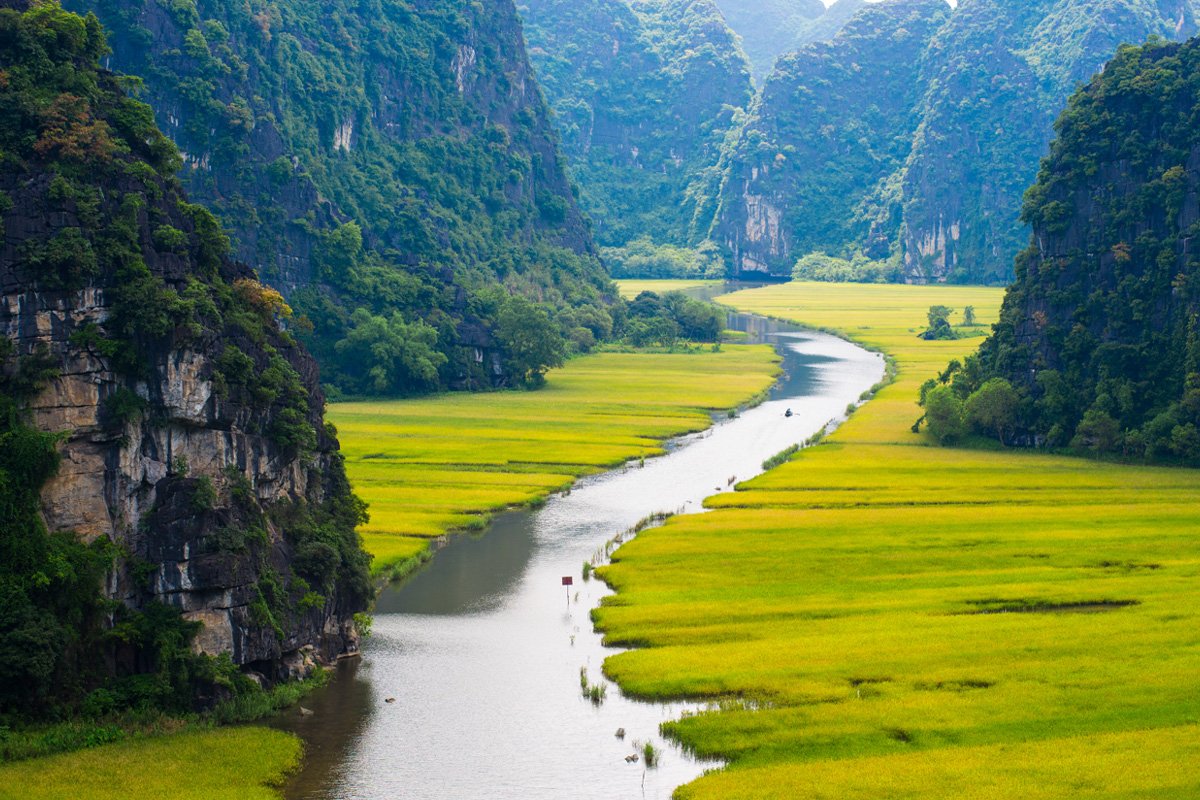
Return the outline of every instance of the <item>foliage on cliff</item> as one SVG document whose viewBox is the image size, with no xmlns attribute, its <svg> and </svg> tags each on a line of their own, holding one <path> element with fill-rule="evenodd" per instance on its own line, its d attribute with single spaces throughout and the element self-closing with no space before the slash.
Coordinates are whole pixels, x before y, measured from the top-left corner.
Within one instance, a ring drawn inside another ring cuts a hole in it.
<svg viewBox="0 0 1200 800">
<path fill-rule="evenodd" d="M 1035 182 L 1026 194 L 1021 218 L 1034 229 L 1029 246 L 1015 261 L 1016 280 L 1006 295 L 1000 320 L 976 357 L 942 376 L 960 399 L 998 381 L 1010 383 L 1019 395 L 1012 403 L 1011 429 L 1022 443 L 1084 449 L 1130 457 L 1200 463 L 1200 257 L 1195 244 L 1200 225 L 1200 39 L 1180 45 L 1161 42 L 1122 48 L 1101 74 L 1076 93 L 1056 124 L 1057 136 Z"/>
<path fill-rule="evenodd" d="M 606 247 L 621 247 L 644 237 L 656 244 L 689 245 L 703 238 L 712 215 L 719 179 L 717 166 L 722 145 L 735 120 L 735 110 L 747 106 L 752 94 L 748 63 L 712 0 L 525 0 L 521 8 L 533 63 L 554 111 L 582 204 L 594 221 L 597 241 Z"/>
<path fill-rule="evenodd" d="M 787 275 L 798 258 L 813 251 L 850 255 L 848 250 L 863 249 L 870 258 L 886 258 L 900 226 L 895 174 L 902 168 L 915 126 L 912 112 L 920 97 L 917 80 L 921 53 L 951 12 L 942 0 L 892 0 L 866 6 L 832 41 L 810 44 L 778 61 L 729 156 L 729 172 L 722 189 L 720 218 L 715 233 L 742 270 L 759 269 Z"/>
<path fill-rule="evenodd" d="M 160 602 L 148 584 L 167 535 L 196 533 L 196 542 L 228 553 L 226 568 L 256 577 L 264 618 L 257 627 L 279 649 L 303 616 L 345 618 L 364 607 L 372 590 L 354 528 L 364 512 L 345 481 L 335 440 L 322 421 L 323 406 L 311 360 L 279 324 L 288 311 L 278 294 L 262 287 L 247 268 L 230 260 L 228 240 L 210 213 L 188 202 L 174 174 L 181 162 L 175 147 L 156 127 L 150 107 L 127 96 L 120 78 L 98 67 L 108 48 L 98 20 L 65 12 L 54 2 L 39 2 L 24 11 L 0 7 L 0 227 L 0 287 L 6 295 L 0 336 L 0 642 L 0 713 L 80 709 L 96 714 L 124 707 L 184 708 L 199 691 L 222 693 L 247 687 L 229 659 L 194 656 L 189 643 L 201 627 Z M 46 531 L 38 493 L 57 470 L 59 443 L 83 435 L 117 464 L 126 450 L 143 463 L 161 459 L 147 433 L 170 425 L 163 396 L 164 365 L 188 352 L 203 354 L 203 374 L 216 388 L 214 425 L 225 431 L 245 430 L 279 463 L 314 470 L 306 494 L 266 507 L 241 474 L 187 477 L 187 464 L 177 459 L 153 489 L 154 505 L 140 518 L 117 519 L 112 537 L 101 535 L 85 546 L 69 531 Z M 112 376 L 101 389 L 96 429 L 45 432 L 33 426 L 29 405 L 38 397 L 60 391 L 58 376 L 64 364 L 98 363 L 95 374 Z M 30 330 L 33 309 L 60 309 L 55 325 Z M 101 595 L 103 583 L 128 593 Z"/>
<path fill-rule="evenodd" d="M 298 332 L 323 364 L 323 379 L 350 391 L 372 391 L 378 381 L 364 379 L 342 354 L 363 336 L 355 310 L 399 321 L 396 330 L 414 331 L 413 345 L 436 351 L 434 381 L 424 369 L 385 388 L 394 393 L 492 382 L 491 359 L 477 360 L 476 349 L 494 350 L 493 322 L 473 299 L 482 288 L 498 285 L 542 303 L 554 315 L 585 304 L 602 308 L 611 292 L 569 188 L 546 108 L 524 54 L 520 25 L 510 0 L 473 4 L 436 0 L 412 3 L 236 2 L 225 0 L 68 0 L 72 8 L 95 11 L 112 33 L 113 67 L 142 78 L 161 127 L 184 151 L 183 183 L 193 197 L 211 206 L 232 234 L 236 256 L 257 268 L 265 281 L 282 289 L 301 320 Z M 561 342 L 569 326 L 555 328 Z"/>
</svg>

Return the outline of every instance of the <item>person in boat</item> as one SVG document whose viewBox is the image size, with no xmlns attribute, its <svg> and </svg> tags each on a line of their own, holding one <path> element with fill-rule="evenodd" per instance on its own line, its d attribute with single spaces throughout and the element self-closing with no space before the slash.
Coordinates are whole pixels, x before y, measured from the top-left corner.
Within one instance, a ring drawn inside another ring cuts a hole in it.
<svg viewBox="0 0 1200 800">
<path fill-rule="evenodd" d="M 791 408 L 788 408 L 785 412 L 785 417 L 789 418 L 793 416 L 793 412 Z"/>
</svg>

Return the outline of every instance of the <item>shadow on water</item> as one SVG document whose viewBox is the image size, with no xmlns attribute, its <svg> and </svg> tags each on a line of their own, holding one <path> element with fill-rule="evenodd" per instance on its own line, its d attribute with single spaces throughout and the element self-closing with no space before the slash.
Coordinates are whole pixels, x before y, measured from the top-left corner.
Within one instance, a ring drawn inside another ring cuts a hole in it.
<svg viewBox="0 0 1200 800">
<path fill-rule="evenodd" d="M 771 342 L 781 352 L 783 373 L 767 401 L 705 431 L 674 440 L 667 456 L 579 481 L 570 493 L 553 496 L 543 508 L 499 515 L 484 535 L 452 536 L 428 567 L 402 585 L 385 589 L 377 602 L 373 636 L 366 643 L 361 664 L 342 663 L 334 682 L 304 702 L 315 714 L 286 713 L 274 724 L 302 735 L 307 745 L 305 764 L 286 789 L 287 798 L 521 798 L 668 798 L 676 787 L 716 764 L 695 759 L 661 737 L 657 726 L 697 706 L 683 703 L 655 704 L 630 700 L 600 675 L 602 661 L 619 650 L 604 647 L 591 625 L 590 612 L 610 591 L 598 581 L 582 582 L 579 567 L 608 539 L 654 511 L 700 511 L 703 498 L 760 472 L 762 460 L 816 432 L 882 376 L 882 359 L 840 339 L 759 317 L 731 313 L 728 327 L 747 332 L 749 342 Z M 651 742 L 665 754 L 654 770 L 625 761 L 636 741 Z M 598 706 L 581 697 L 580 669 L 592 684 L 605 684 L 608 698 Z M 564 575 L 575 576 L 570 591 L 560 584 Z M 626 741 L 613 736 L 618 727 L 629 731 Z"/>
</svg>

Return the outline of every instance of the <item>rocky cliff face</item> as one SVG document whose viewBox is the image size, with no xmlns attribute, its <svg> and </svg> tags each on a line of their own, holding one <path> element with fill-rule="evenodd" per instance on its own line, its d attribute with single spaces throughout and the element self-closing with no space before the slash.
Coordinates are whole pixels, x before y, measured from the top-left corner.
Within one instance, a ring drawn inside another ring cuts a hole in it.
<svg viewBox="0 0 1200 800">
<path fill-rule="evenodd" d="M 117 79 L 96 66 L 104 42 L 98 25 L 48 5 L 3 19 L 0 101 L 6 112 L 0 123 L 0 328 L 5 354 L 38 362 L 45 379 L 25 410 L 36 429 L 62 432 L 60 468 L 41 490 L 41 514 L 49 531 L 70 531 L 84 541 L 108 540 L 116 556 L 102 593 L 120 609 L 139 611 L 161 603 L 204 625 L 195 646 L 273 679 L 303 673 L 311 663 L 357 651 L 353 613 L 365 609 L 371 590 L 353 528 L 361 512 L 344 477 L 335 437 L 325 426 L 315 364 L 286 329 L 287 306 L 246 267 L 230 259 L 226 238 L 209 212 L 188 202 L 173 174 L 181 162 L 174 148 L 156 129 L 149 108 L 124 96 Z M 137 672 L 141 656 L 131 647 L 116 646 L 115 672 Z M 6 375 L 21 362 L 5 358 Z"/>
<path fill-rule="evenodd" d="M 1052 122 L 1077 84 L 1098 71 L 1122 43 L 1140 43 L 1153 35 L 1180 40 L 1195 32 L 1194 14 L 1188 1 L 1113 0 L 1101 3 L 1078 0 L 1027 0 L 1019 3 L 973 0 L 961 4 L 928 49 L 921 80 L 927 91 L 918 112 L 921 122 L 903 178 L 904 260 L 906 277 L 912 281 L 964 281 L 999 283 L 1012 279 L 1011 256 L 1020 250 L 1028 231 L 1018 220 L 1022 194 L 1032 180 L 1052 134 Z"/>
<path fill-rule="evenodd" d="M 1200 38 L 1178 45 L 1162 43 L 1123 49 L 1103 72 L 1074 96 L 1056 126 L 1058 135 L 1025 202 L 1021 218 L 1034 229 L 1029 248 L 1016 260 L 1016 278 L 1005 298 L 1000 322 L 979 353 L 980 380 L 994 375 L 1010 380 L 1027 398 L 1020 423 L 1027 441 L 1122 452 L 1131 457 L 1200 459 L 1200 249 L 1200 136 L 1193 117 L 1200 98 Z"/>
<path fill-rule="evenodd" d="M 602 306 L 609 287 L 571 191 L 547 110 L 525 53 L 522 31 L 511 0 L 471 4 L 439 0 L 377 6 L 293 0 L 272 4 L 141 0 L 68 0 L 72 9 L 95 12 L 111 32 L 111 68 L 143 78 L 160 127 L 180 148 L 186 165 L 180 177 L 192 197 L 212 208 L 232 233 L 235 254 L 276 287 L 316 326 L 307 340 L 326 368 L 325 379 L 343 386 L 334 347 L 353 329 L 349 317 L 360 306 L 385 317 L 400 312 L 408 323 L 420 320 L 438 329 L 437 348 L 450 359 L 441 384 L 471 383 L 476 333 L 489 327 L 472 297 L 486 286 L 500 285 L 559 309 L 591 302 Z"/>
<path fill-rule="evenodd" d="M 920 97 L 918 77 L 921 56 L 930 39 L 950 14 L 943 0 L 889 0 L 863 8 L 831 41 L 811 44 L 779 59 L 730 154 L 714 235 L 729 251 L 739 274 L 767 273 L 788 275 L 798 257 L 814 251 L 838 252 L 846 242 L 861 242 L 873 259 L 889 256 L 900 224 L 893 176 L 902 168 L 916 123 L 912 112 Z"/>
<path fill-rule="evenodd" d="M 584 208 L 593 216 L 597 241 L 604 246 L 622 246 L 640 237 L 671 244 L 691 244 L 704 236 L 716 193 L 717 165 L 725 136 L 734 124 L 735 110 L 747 106 L 752 96 L 749 67 L 732 33 L 711 0 L 584 0 L 526 0 L 521 8 L 533 62 L 553 108 Z"/>
</svg>

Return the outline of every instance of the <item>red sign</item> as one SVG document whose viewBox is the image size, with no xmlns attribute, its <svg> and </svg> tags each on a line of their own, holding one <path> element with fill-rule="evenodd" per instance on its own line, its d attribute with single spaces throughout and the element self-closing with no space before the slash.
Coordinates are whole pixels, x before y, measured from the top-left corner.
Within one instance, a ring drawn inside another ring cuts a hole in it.
<svg viewBox="0 0 1200 800">
<path fill-rule="evenodd" d="M 573 576 L 564 576 L 562 579 L 562 586 L 569 586 L 573 585 Z"/>
</svg>

